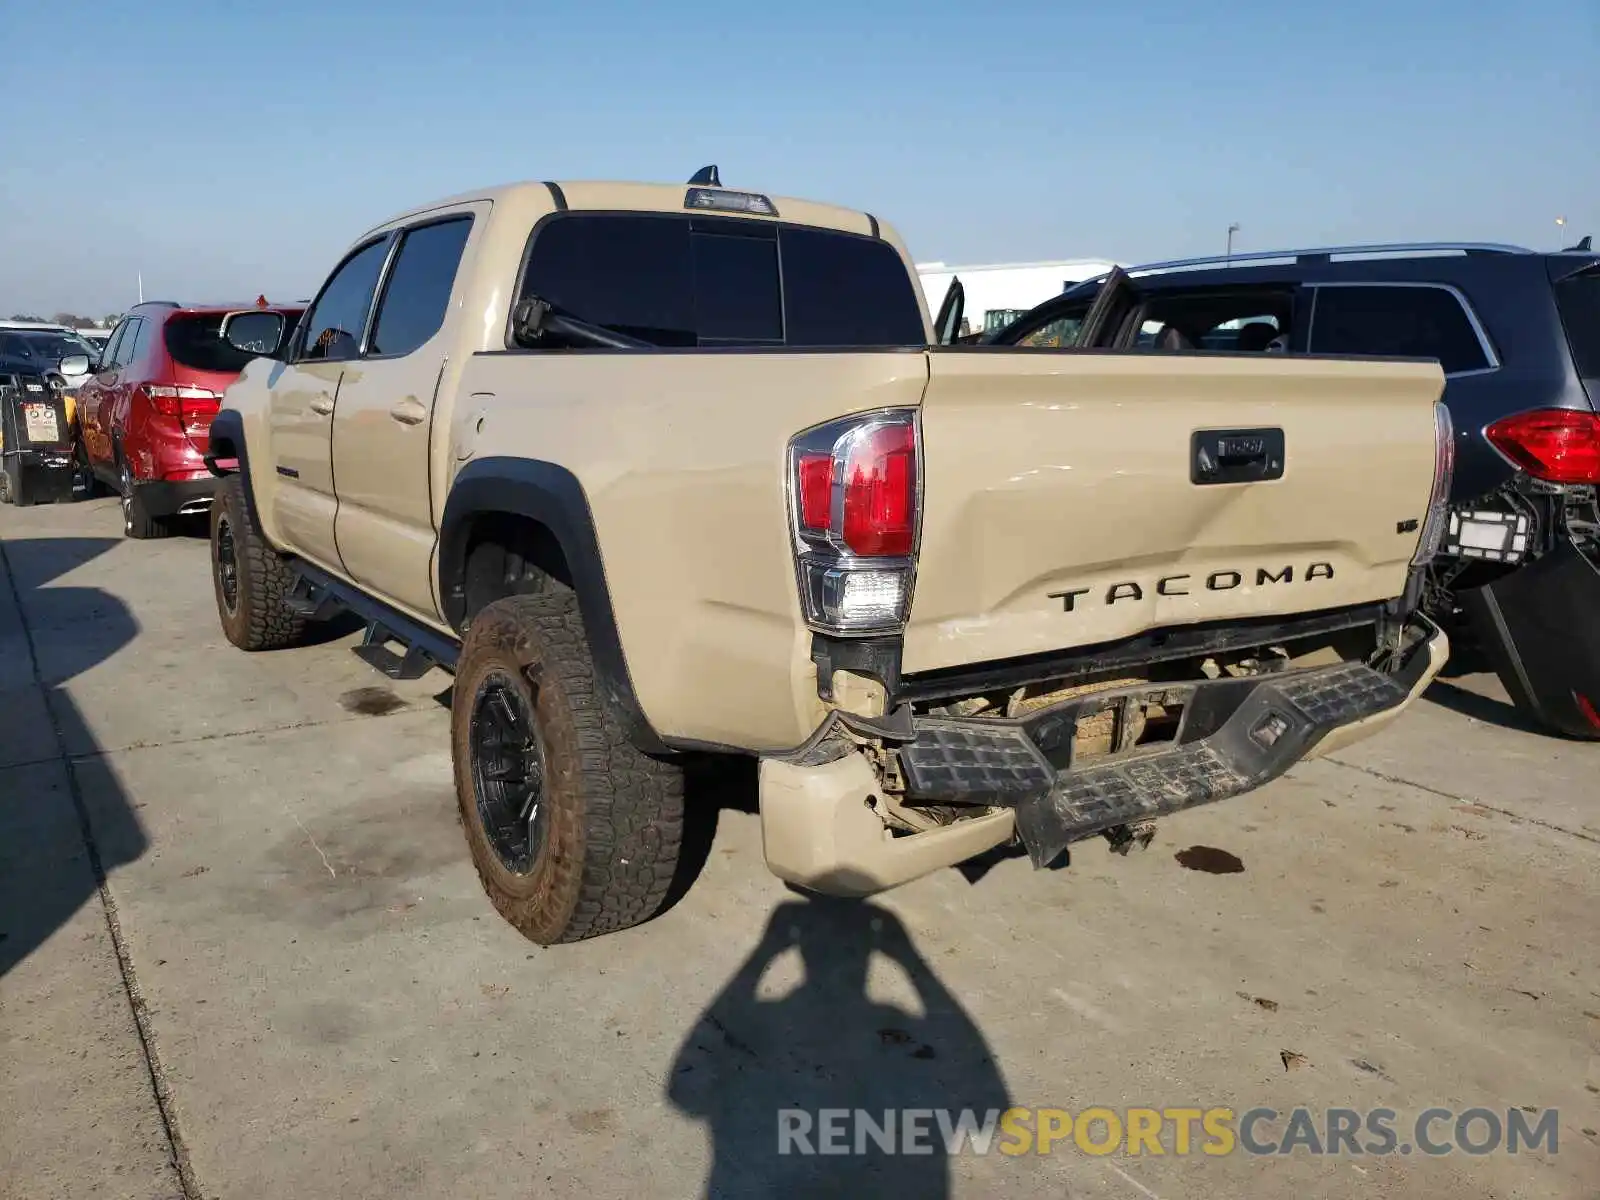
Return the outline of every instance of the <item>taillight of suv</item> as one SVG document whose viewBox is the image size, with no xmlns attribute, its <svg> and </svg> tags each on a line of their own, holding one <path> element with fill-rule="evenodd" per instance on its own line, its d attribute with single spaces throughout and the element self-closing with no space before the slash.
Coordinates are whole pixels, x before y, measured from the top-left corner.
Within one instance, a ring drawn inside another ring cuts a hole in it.
<svg viewBox="0 0 1600 1200">
<path fill-rule="evenodd" d="M 790 443 L 788 485 L 801 602 L 808 625 L 819 631 L 847 636 L 899 631 L 907 619 L 914 576 L 921 507 L 919 433 L 916 409 L 897 409 L 864 414 L 818 426 L 799 435 Z"/>
<path fill-rule="evenodd" d="M 139 385 L 139 391 L 149 402 L 153 410 L 160 415 L 177 418 L 180 425 L 187 426 L 212 417 L 219 411 L 222 395 L 209 389 L 184 385 L 144 384 Z"/>
<path fill-rule="evenodd" d="M 1536 479 L 1555 484 L 1600 484 L 1600 414 L 1578 410 L 1537 409 L 1504 418 L 1486 427 L 1485 436 L 1506 458 Z"/>
</svg>

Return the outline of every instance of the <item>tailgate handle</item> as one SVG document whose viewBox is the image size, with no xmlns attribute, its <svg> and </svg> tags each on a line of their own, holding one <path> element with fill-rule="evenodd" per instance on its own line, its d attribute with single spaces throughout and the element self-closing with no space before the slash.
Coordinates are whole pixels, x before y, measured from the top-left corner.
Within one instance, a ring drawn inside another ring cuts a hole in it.
<svg viewBox="0 0 1600 1200">
<path fill-rule="evenodd" d="M 1202 430 L 1193 433 L 1191 439 L 1190 474 L 1192 484 L 1201 485 L 1269 481 L 1281 478 L 1284 471 L 1285 446 L 1282 428 L 1260 428 L 1256 429 Z"/>
</svg>

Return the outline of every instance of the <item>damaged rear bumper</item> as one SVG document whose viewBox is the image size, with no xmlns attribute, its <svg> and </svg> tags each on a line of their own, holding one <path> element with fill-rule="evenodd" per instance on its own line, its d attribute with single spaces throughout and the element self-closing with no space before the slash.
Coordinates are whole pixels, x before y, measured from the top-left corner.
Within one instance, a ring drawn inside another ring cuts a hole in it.
<svg viewBox="0 0 1600 1200">
<path fill-rule="evenodd" d="M 1238 795 L 1274 779 L 1298 761 L 1366 737 L 1392 720 L 1434 679 L 1448 656 L 1448 640 L 1437 628 L 1417 617 L 1425 633 L 1398 670 L 1387 674 L 1355 662 L 1242 678 L 1129 688 L 1072 699 L 1014 720 L 916 718 L 913 738 L 896 749 L 909 803 L 967 805 L 984 813 L 924 832 L 898 833 L 888 830 L 874 808 L 882 787 L 867 758 L 856 752 L 817 767 L 771 759 L 761 763 L 761 809 L 767 862 L 779 877 L 814 890 L 847 895 L 871 894 L 963 860 L 1019 836 L 1036 867 L 1045 865 L 1071 844 L 1110 829 Z M 1126 710 L 1152 699 L 1181 708 L 1182 716 L 1167 742 L 1076 761 L 1077 722 L 1120 705 Z"/>
</svg>

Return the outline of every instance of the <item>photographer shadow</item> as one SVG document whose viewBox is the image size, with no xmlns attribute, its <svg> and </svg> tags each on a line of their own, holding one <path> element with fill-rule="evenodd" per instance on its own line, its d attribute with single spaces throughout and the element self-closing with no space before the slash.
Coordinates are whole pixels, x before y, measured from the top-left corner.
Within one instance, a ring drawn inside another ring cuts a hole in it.
<svg viewBox="0 0 1600 1200">
<path fill-rule="evenodd" d="M 0 980 L 26 988 L 48 986 L 49 968 L 42 968 L 34 981 L 18 985 L 12 973 L 68 926 L 86 904 L 97 901 L 107 873 L 144 855 L 148 838 L 126 794 L 65 685 L 130 645 L 139 630 L 136 619 L 123 601 L 98 588 L 60 585 L 54 581 L 120 544 L 120 540 L 88 538 L 43 538 L 30 540 L 0 539 Z"/>
<path fill-rule="evenodd" d="M 939 980 L 894 912 L 870 902 L 813 897 L 787 901 L 774 912 L 757 946 L 698 1020 L 681 1046 L 671 1069 L 667 1097 L 676 1108 L 709 1125 L 713 1159 L 704 1194 L 709 1197 L 944 1197 L 951 1194 L 951 1165 L 938 1111 L 906 1124 L 907 1110 L 938 1110 L 952 1123 L 968 1108 L 979 1122 L 1011 1106 L 1002 1073 L 974 1020 Z M 798 955 L 803 981 L 783 995 L 763 986 L 763 976 L 791 950 Z M 892 973 L 873 969 L 877 959 L 902 971 L 914 1003 L 877 998 L 894 991 Z M 846 1110 L 827 1122 L 821 1110 Z"/>
</svg>

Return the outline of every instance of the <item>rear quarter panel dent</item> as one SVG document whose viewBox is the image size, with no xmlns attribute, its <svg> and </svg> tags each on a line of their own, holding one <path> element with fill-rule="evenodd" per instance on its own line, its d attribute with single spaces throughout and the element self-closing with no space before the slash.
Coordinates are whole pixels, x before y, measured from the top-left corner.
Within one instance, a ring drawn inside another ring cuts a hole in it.
<svg viewBox="0 0 1600 1200">
<path fill-rule="evenodd" d="M 561 464 L 577 477 L 589 504 L 623 652 L 640 707 L 661 737 L 766 750 L 790 748 L 807 737 L 820 717 L 807 633 L 798 606 L 784 480 L 787 440 L 802 429 L 851 412 L 918 403 L 926 380 L 926 359 L 921 353 L 855 353 L 841 354 L 573 354 L 479 355 L 467 366 L 462 393 L 493 393 L 475 410 L 483 419 L 470 438 L 487 453 L 524 453 Z"/>
</svg>

